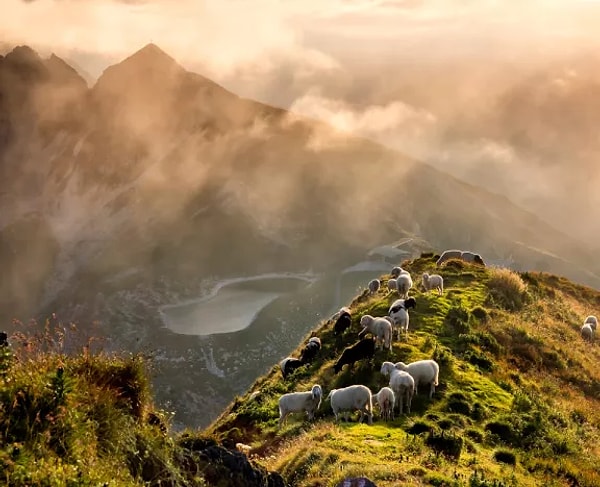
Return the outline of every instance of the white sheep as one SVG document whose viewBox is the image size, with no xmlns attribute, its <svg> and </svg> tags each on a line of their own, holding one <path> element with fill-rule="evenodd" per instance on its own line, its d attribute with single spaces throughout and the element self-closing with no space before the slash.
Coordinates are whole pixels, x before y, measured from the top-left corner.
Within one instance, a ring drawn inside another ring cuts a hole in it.
<svg viewBox="0 0 600 487">
<path fill-rule="evenodd" d="M 331 390 L 326 399 L 330 399 L 332 408 L 336 422 L 339 421 L 340 412 L 344 412 L 344 419 L 347 420 L 347 414 L 356 411 L 360 411 L 361 415 L 359 421 L 362 422 L 366 414 L 368 420 L 368 424 L 372 424 L 373 411 L 372 396 L 370 389 L 363 385 L 352 385 L 344 388 Z"/>
<path fill-rule="evenodd" d="M 590 324 L 590 325 L 595 332 L 596 330 L 598 321 L 596 316 L 592 315 L 590 315 L 585 319 L 584 324 Z"/>
<path fill-rule="evenodd" d="M 384 362 L 381 368 L 381 372 L 385 377 L 390 376 L 389 386 L 393 390 L 396 402 L 399 408 L 399 414 L 403 414 L 404 404 L 406 401 L 407 411 L 410 414 L 412 399 L 415 393 L 415 379 L 407 372 L 397 369 L 393 363 L 389 362 Z"/>
<path fill-rule="evenodd" d="M 369 280 L 368 287 L 369 291 L 371 294 L 375 294 L 380 288 L 381 284 L 379 280 L 380 279 L 374 279 L 370 281 Z"/>
<path fill-rule="evenodd" d="M 394 364 L 395 368 L 408 372 L 413 377 L 415 384 L 415 394 L 417 393 L 419 384 L 430 384 L 430 391 L 429 395 L 430 400 L 435 392 L 435 388 L 438 384 L 439 366 L 434 360 L 421 360 L 407 364 L 400 362 Z"/>
<path fill-rule="evenodd" d="M 457 249 L 453 249 L 451 250 L 447 250 L 442 253 L 440 257 L 436 262 L 437 267 L 438 266 L 442 266 L 441 265 L 448 260 L 453 259 L 461 259 L 462 251 Z"/>
<path fill-rule="evenodd" d="M 390 318 L 397 330 L 397 339 L 400 340 L 401 331 L 404 331 L 406 336 L 408 334 L 409 318 L 408 309 L 416 307 L 416 302 L 414 298 L 409 298 L 407 299 L 399 299 L 393 302 L 388 312 Z"/>
<path fill-rule="evenodd" d="M 320 406 L 322 398 L 322 389 L 320 385 L 314 385 L 310 391 L 288 393 L 281 396 L 279 400 L 279 427 L 281 428 L 290 413 L 299 412 L 305 412 L 308 416 L 308 420 L 314 419 L 315 412 Z"/>
<path fill-rule="evenodd" d="M 391 351 L 392 333 L 393 328 L 392 323 L 388 317 L 381 317 L 375 318 L 370 315 L 363 315 L 361 318 L 360 323 L 363 328 L 359 334 L 359 338 L 361 338 L 368 332 L 372 333 L 376 340 L 377 345 L 379 342 L 381 349 L 386 348 Z"/>
<path fill-rule="evenodd" d="M 480 255 L 470 251 L 463 251 L 455 249 L 444 251 L 436 263 L 437 266 L 441 266 L 445 261 L 452 259 L 457 259 L 465 261 L 463 262 L 475 263 L 486 266 Z"/>
<path fill-rule="evenodd" d="M 481 265 L 485 265 L 483 260 L 481 256 L 479 254 L 468 251 L 463 251 L 460 257 L 463 261 L 471 263 L 476 263 Z"/>
<path fill-rule="evenodd" d="M 380 409 L 381 417 L 384 421 L 394 420 L 394 414 L 395 398 L 394 391 L 389 387 L 382 387 L 378 393 L 373 395 L 373 399 L 377 401 Z"/>
<path fill-rule="evenodd" d="M 443 295 L 443 279 L 441 275 L 437 274 L 433 274 L 431 275 L 427 273 L 423 273 L 422 278 L 422 285 L 426 292 L 434 289 L 438 290 L 439 295 Z"/>
<path fill-rule="evenodd" d="M 394 278 L 392 278 L 388 280 L 387 285 L 389 291 L 393 291 L 397 290 L 397 280 Z"/>
<path fill-rule="evenodd" d="M 581 329 L 581 334 L 584 340 L 590 341 L 590 343 L 593 339 L 594 335 L 594 329 L 592 328 L 592 324 L 588 322 L 583 325 Z"/>
<path fill-rule="evenodd" d="M 408 298 L 408 294 L 413 285 L 412 277 L 408 272 L 400 274 L 400 275 L 396 280 L 396 287 L 398 292 L 400 296 L 404 298 Z"/>
</svg>

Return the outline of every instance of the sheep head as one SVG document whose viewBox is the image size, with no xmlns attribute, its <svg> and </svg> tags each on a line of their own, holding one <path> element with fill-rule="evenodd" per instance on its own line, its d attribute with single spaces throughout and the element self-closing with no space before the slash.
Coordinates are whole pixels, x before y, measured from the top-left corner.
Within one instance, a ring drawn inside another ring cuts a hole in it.
<svg viewBox="0 0 600 487">
<path fill-rule="evenodd" d="M 398 362 L 394 364 L 394 368 L 398 369 L 396 370 L 407 371 L 408 367 L 404 362 Z"/>
<path fill-rule="evenodd" d="M 394 368 L 394 364 L 388 361 L 384 361 L 382 365 L 380 371 L 384 376 L 388 376 L 390 375 L 393 368 Z"/>
<path fill-rule="evenodd" d="M 364 326 L 368 326 L 374 319 L 373 316 L 367 314 L 362 316 L 360 321 L 360 325 L 364 327 Z"/>
</svg>

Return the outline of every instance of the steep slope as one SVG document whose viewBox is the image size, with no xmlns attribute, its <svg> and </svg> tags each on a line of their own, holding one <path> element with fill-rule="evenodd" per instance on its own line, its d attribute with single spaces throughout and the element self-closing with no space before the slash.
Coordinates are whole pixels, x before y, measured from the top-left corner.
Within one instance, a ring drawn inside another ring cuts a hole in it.
<svg viewBox="0 0 600 487">
<path fill-rule="evenodd" d="M 350 304 L 354 324 L 341 340 L 334 338 L 331 319 L 312 330 L 324 343 L 319 357 L 309 366 L 299 369 L 284 382 L 276 365 L 242 396 L 238 397 L 206 431 L 226 444 L 246 442 L 263 465 L 280 472 L 291 486 L 335 485 L 345 477 L 365 475 L 382 487 L 406 483 L 412 485 L 566 485 L 595 486 L 600 480 L 598 441 L 600 433 L 600 373 L 595 365 L 600 358 L 598 344 L 585 343 L 578 332 L 585 317 L 600 308 L 600 293 L 555 276 L 531 272 L 518 274 L 506 269 L 487 269 L 452 260 L 440 270 L 446 281 L 444 296 L 416 291 L 417 308 L 410 311 L 410 334 L 405 340 L 394 342 L 392 352 L 378 351 L 372 363 L 360 362 L 335 376 L 331 367 L 345 346 L 355 342 L 362 314 L 385 315 L 395 296 L 382 289 L 374 297 L 365 292 Z M 375 392 L 388 383 L 379 371 L 384 360 L 409 362 L 431 357 L 440 364 L 439 385 L 431 401 L 423 389 L 414 399 L 412 412 L 387 424 L 377 419 L 373 426 L 353 422 L 335 425 L 328 401 L 323 401 L 313 425 L 297 417 L 279 431 L 277 401 L 282 393 L 310 389 L 313 384 L 321 384 L 325 395 L 333 388 L 362 383 Z M 434 267 L 435 258 L 430 253 L 402 265 L 415 276 Z"/>
</svg>

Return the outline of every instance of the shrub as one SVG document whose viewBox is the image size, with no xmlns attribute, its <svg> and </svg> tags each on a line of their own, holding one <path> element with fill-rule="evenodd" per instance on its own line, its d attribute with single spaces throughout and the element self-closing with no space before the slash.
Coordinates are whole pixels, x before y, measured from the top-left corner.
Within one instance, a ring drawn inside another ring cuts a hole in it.
<svg viewBox="0 0 600 487">
<path fill-rule="evenodd" d="M 452 434 L 448 434 L 442 431 L 439 435 L 431 430 L 425 441 L 426 445 L 433 449 L 436 454 L 442 454 L 447 457 L 457 460 L 460 458 L 464 442 L 462 436 Z"/>
<path fill-rule="evenodd" d="M 473 405 L 470 416 L 473 420 L 480 421 L 486 418 L 487 417 L 489 413 L 487 408 L 479 402 L 475 402 Z"/>
<path fill-rule="evenodd" d="M 473 365 L 474 365 L 485 371 L 492 371 L 494 367 L 494 362 L 484 354 L 477 351 L 472 350 L 468 351 L 464 354 L 464 359 Z"/>
<path fill-rule="evenodd" d="M 512 451 L 506 450 L 498 450 L 494 452 L 493 458 L 498 462 L 507 464 L 512 465 L 516 465 L 516 455 Z"/>
<path fill-rule="evenodd" d="M 544 351 L 542 354 L 543 366 L 549 369 L 560 370 L 566 370 L 566 364 L 561 354 L 555 350 L 548 351 Z"/>
<path fill-rule="evenodd" d="M 406 432 L 413 435 L 417 435 L 433 430 L 433 424 L 423 421 L 416 421 L 405 429 Z"/>
<path fill-rule="evenodd" d="M 468 438 L 477 443 L 479 443 L 483 442 L 483 435 L 479 430 L 471 429 L 466 429 L 465 434 Z"/>
<path fill-rule="evenodd" d="M 494 304 L 510 311 L 516 311 L 522 308 L 527 299 L 527 286 L 521 277 L 514 271 L 504 268 L 492 268 L 490 271 L 491 277 L 487 283 L 489 293 L 488 297 L 491 302 L 490 304 Z"/>
<path fill-rule="evenodd" d="M 442 430 L 447 430 L 451 429 L 454 424 L 452 420 L 448 418 L 443 418 L 437 422 L 438 427 Z"/>
<path fill-rule="evenodd" d="M 474 307 L 471 311 L 472 316 L 481 322 L 485 322 L 489 319 L 489 314 L 486 309 L 480 306 Z"/>
<path fill-rule="evenodd" d="M 493 421 L 486 424 L 485 429 L 487 431 L 505 443 L 509 444 L 513 444 L 517 436 L 511 425 L 500 421 Z"/>
<path fill-rule="evenodd" d="M 449 309 L 445 319 L 446 324 L 452 329 L 455 335 L 465 334 L 470 332 L 469 317 L 469 312 L 464 307 L 460 306 L 456 306 Z"/>
</svg>

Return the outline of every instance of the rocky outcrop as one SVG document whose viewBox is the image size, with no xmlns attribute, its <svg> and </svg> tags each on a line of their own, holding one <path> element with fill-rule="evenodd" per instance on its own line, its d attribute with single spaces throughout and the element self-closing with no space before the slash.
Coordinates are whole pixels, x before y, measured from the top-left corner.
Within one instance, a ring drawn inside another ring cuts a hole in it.
<svg viewBox="0 0 600 487">
<path fill-rule="evenodd" d="M 286 487 L 283 478 L 278 473 L 268 472 L 262 467 L 251 463 L 246 455 L 236 450 L 230 450 L 219 445 L 212 439 L 184 438 L 180 444 L 189 451 L 191 460 L 188 464 L 188 468 L 200 472 L 210 486 L 229 487 Z"/>
</svg>

